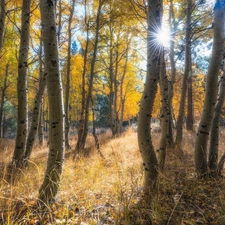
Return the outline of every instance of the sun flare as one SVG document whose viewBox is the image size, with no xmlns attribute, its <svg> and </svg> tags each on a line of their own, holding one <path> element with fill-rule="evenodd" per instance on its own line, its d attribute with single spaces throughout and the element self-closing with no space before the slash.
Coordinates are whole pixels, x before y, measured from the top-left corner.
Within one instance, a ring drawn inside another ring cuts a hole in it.
<svg viewBox="0 0 225 225">
<path fill-rule="evenodd" d="M 156 40 L 158 43 L 159 44 L 165 47 L 169 47 L 170 43 L 170 32 L 168 30 L 164 29 L 160 29 L 157 33 L 156 36 Z"/>
</svg>

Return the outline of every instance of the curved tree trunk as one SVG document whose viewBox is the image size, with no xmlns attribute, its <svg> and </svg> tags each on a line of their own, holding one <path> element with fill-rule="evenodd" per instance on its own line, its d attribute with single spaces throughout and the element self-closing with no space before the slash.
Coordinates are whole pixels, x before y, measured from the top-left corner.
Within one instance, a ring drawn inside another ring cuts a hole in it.
<svg viewBox="0 0 225 225">
<path fill-rule="evenodd" d="M 21 34 L 20 45 L 18 65 L 18 79 L 17 83 L 18 105 L 17 128 L 16 140 L 12 164 L 13 162 L 13 167 L 18 168 L 23 168 L 24 155 L 26 147 L 27 138 L 28 122 L 28 105 L 27 84 L 28 62 L 29 41 L 30 33 L 30 12 L 31 0 L 23 0 L 22 15 L 22 21 Z"/>
<path fill-rule="evenodd" d="M 225 72 L 224 70 L 223 75 L 220 80 L 218 97 L 217 100 L 215 107 L 215 109 L 212 122 L 212 126 L 210 132 L 210 140 L 209 153 L 209 157 L 208 162 L 209 168 L 212 174 L 214 174 L 215 173 L 217 169 L 218 159 L 218 155 L 219 135 L 219 126 L 221 115 L 221 111 L 223 106 L 225 95 Z"/>
<path fill-rule="evenodd" d="M 224 30 L 224 7 L 222 7 L 220 1 L 217 1 L 214 8 L 214 33 L 212 55 L 207 75 L 205 96 L 203 110 L 197 133 L 195 144 L 195 165 L 196 171 L 201 178 L 206 175 L 208 171 L 207 168 L 207 146 L 209 134 L 210 129 L 216 101 L 217 92 L 218 76 L 223 54 Z"/>
<path fill-rule="evenodd" d="M 159 73 L 160 53 L 161 49 L 160 48 L 155 41 L 154 35 L 147 35 L 147 74 L 143 94 L 141 99 L 140 106 L 138 121 L 138 142 L 143 162 L 144 170 L 144 190 L 147 195 L 149 195 L 152 189 L 155 187 L 157 179 L 158 173 L 158 165 L 156 156 L 152 142 L 152 139 L 150 129 L 152 115 L 152 111 L 157 89 L 157 86 L 159 78 Z M 148 34 L 153 34 L 157 32 L 156 28 L 157 29 L 161 27 L 162 5 L 162 1 L 160 0 L 156 1 L 148 0 L 148 15 L 147 19 L 148 25 Z"/>
<path fill-rule="evenodd" d="M 55 6 L 55 1 L 51 0 L 41 0 L 40 3 L 42 27 L 44 48 L 45 74 L 47 78 L 47 85 L 49 104 L 49 151 L 48 158 L 47 167 L 44 179 L 39 191 L 39 203 L 44 206 L 52 203 L 54 200 L 57 193 L 61 175 L 63 166 L 64 156 L 64 120 L 63 116 L 64 112 L 62 93 L 62 85 L 61 76 L 59 72 L 58 44 L 56 31 Z"/>
<path fill-rule="evenodd" d="M 191 43 L 191 20 L 192 4 L 192 0 L 188 0 L 187 5 L 187 14 L 186 25 L 186 29 L 185 42 L 186 40 L 185 47 L 185 69 L 182 84 L 182 89 L 181 93 L 179 110 L 177 122 L 176 143 L 178 149 L 181 149 L 181 145 L 183 134 L 183 122 L 185 110 L 185 106 L 187 87 L 188 78 L 189 76 L 191 71 L 190 71 Z"/>
</svg>

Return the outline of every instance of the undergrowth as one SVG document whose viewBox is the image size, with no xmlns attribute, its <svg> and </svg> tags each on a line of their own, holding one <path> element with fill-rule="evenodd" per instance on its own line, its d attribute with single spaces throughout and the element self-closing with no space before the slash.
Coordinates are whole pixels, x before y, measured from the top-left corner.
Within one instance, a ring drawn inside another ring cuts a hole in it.
<svg viewBox="0 0 225 225">
<path fill-rule="evenodd" d="M 64 171 L 56 201 L 51 207 L 41 211 L 36 204 L 39 188 L 42 182 L 47 160 L 47 146 L 40 147 L 36 144 L 31 157 L 28 168 L 21 172 L 20 177 L 12 183 L 6 180 L 6 168 L 11 159 L 14 143 L 10 141 L 1 141 L 0 150 L 1 157 L 0 164 L 1 169 L 0 180 L 0 225 L 24 225 L 28 224 L 45 225 L 69 224 L 80 225 L 108 225 L 112 224 L 125 225 L 148 225 L 152 224 L 165 225 L 179 225 L 183 224 L 190 225 L 201 224 L 208 225 L 225 224 L 225 197 L 224 193 L 225 181 L 220 179 L 197 180 L 193 164 L 194 134 L 185 132 L 183 144 L 184 157 L 179 157 L 175 150 L 168 148 L 165 171 L 159 173 L 157 188 L 150 200 L 146 200 L 142 192 L 143 170 L 137 142 L 137 134 L 130 130 L 119 138 L 109 140 L 107 135 L 101 137 L 101 150 L 105 159 L 101 158 L 94 147 L 92 136 L 88 140 L 88 153 L 73 161 L 72 149 L 66 152 Z M 153 139 L 156 150 L 159 142 L 159 133 L 153 133 Z M 224 143 L 221 143 L 220 148 L 224 149 Z M 70 143 L 75 147 L 75 140 Z"/>
</svg>

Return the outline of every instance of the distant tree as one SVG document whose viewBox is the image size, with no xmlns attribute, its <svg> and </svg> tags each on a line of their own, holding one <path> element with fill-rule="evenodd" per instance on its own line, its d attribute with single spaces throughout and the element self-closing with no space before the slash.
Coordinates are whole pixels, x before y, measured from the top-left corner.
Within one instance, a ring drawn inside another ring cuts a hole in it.
<svg viewBox="0 0 225 225">
<path fill-rule="evenodd" d="M 41 49 L 43 48 L 42 43 L 42 36 L 40 39 L 40 43 L 39 62 L 39 67 L 40 65 L 39 74 L 39 87 L 34 100 L 34 104 L 32 114 L 32 119 L 28 134 L 25 153 L 25 163 L 27 166 L 27 161 L 29 160 L 33 147 L 34 142 L 37 134 L 38 128 L 39 123 L 41 114 L 41 106 L 42 104 L 44 91 L 46 87 L 46 76 L 44 76 L 43 66 L 42 59 L 43 50 Z"/>
<path fill-rule="evenodd" d="M 53 202 L 57 193 L 63 166 L 64 154 L 64 148 L 65 150 L 64 141 L 64 111 L 62 93 L 62 85 L 61 76 L 59 72 L 59 66 L 58 45 L 56 25 L 56 18 L 55 7 L 56 1 L 50 0 L 41 0 L 40 4 L 42 27 L 43 40 L 44 46 L 44 50 L 45 74 L 43 75 L 47 77 L 48 103 L 49 101 L 49 152 L 47 166 L 44 179 L 39 191 L 39 203 L 43 206 L 50 204 Z"/>
<path fill-rule="evenodd" d="M 138 119 L 138 142 L 143 162 L 144 170 L 144 191 L 148 196 L 154 187 L 155 187 L 158 175 L 158 164 L 154 147 L 152 143 L 152 139 L 150 129 L 152 114 L 153 105 L 156 94 L 159 75 L 160 53 L 160 48 L 157 43 L 153 34 L 158 32 L 161 27 L 162 9 L 162 1 L 160 0 L 156 1 L 152 0 L 148 0 L 148 14 L 147 21 L 148 25 L 147 34 L 147 72 L 144 90 L 143 93 L 140 104 L 140 107 Z"/>
<path fill-rule="evenodd" d="M 6 65 L 5 74 L 4 82 L 1 92 L 2 90 L 1 96 L 0 113 L 0 138 L 3 138 L 4 128 L 3 130 L 4 120 L 4 109 L 6 98 L 6 92 L 8 85 L 9 68 L 9 64 Z"/>
<path fill-rule="evenodd" d="M 74 12 L 75 4 L 75 0 L 73 0 L 72 3 L 72 5 L 70 9 L 70 13 L 68 23 L 68 39 L 67 58 L 67 67 L 66 78 L 65 97 L 65 145 L 67 149 L 69 149 L 71 148 L 69 142 L 69 127 L 70 129 L 69 108 L 70 91 L 71 75 L 71 51 L 72 33 L 72 24 Z M 75 49 L 74 49 L 75 51 L 77 50 Z"/>
<path fill-rule="evenodd" d="M 213 24 L 214 24 L 213 28 L 214 32 L 213 43 L 212 55 L 209 66 L 206 81 L 206 88 L 205 93 L 204 104 L 202 113 L 198 129 L 195 144 L 195 165 L 196 171 L 201 178 L 206 175 L 208 171 L 207 158 L 207 146 L 210 129 L 216 102 L 217 90 L 218 78 L 219 70 L 221 65 L 223 53 L 224 43 L 224 5 L 222 1 L 218 0 L 217 1 L 214 8 L 214 20 Z"/>
<path fill-rule="evenodd" d="M 186 23 L 185 46 L 185 69 L 183 78 L 182 85 L 180 100 L 179 112 L 177 121 L 177 125 L 176 132 L 177 130 L 176 137 L 176 144 L 179 150 L 181 148 L 181 144 L 183 135 L 183 121 L 185 114 L 185 108 L 186 98 L 188 78 L 191 76 L 191 22 L 192 4 L 192 0 L 188 0 L 187 2 L 186 19 Z"/>
<path fill-rule="evenodd" d="M 76 146 L 76 150 L 79 151 L 82 149 L 84 149 L 88 132 L 89 111 L 90 103 L 92 95 L 93 85 L 95 74 L 96 73 L 95 68 L 96 63 L 97 53 L 99 42 L 99 34 L 101 27 L 102 29 L 101 20 L 102 10 L 104 3 L 108 0 L 98 0 L 97 11 L 95 22 L 96 23 L 95 27 L 94 36 L 93 51 L 90 66 L 90 76 L 88 80 L 88 87 L 87 94 L 84 111 L 84 115 L 83 124 L 81 124 L 80 136 L 78 139 L 77 145 Z"/>
</svg>

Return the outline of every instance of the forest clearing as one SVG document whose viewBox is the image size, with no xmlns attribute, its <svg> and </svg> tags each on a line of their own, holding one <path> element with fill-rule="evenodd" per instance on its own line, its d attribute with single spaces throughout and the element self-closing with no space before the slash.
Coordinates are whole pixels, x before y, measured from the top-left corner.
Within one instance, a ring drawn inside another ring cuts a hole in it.
<svg viewBox="0 0 225 225">
<path fill-rule="evenodd" d="M 225 129 L 225 0 L 219 0 L 67 0 L 0 0 L 0 225 L 52 225 L 63 224 L 86 225 L 215 225 L 225 225 L 224 165 L 225 161 Z"/>
<path fill-rule="evenodd" d="M 67 151 L 65 161 L 62 179 L 56 201 L 51 208 L 48 208 L 43 212 L 34 207 L 37 199 L 38 189 L 42 180 L 46 165 L 47 147 L 40 147 L 36 145 L 28 168 L 19 175 L 14 184 L 6 182 L 5 177 L 6 167 L 11 158 L 13 143 L 9 141 L 5 143 L 1 143 L 1 153 L 2 156 L 0 164 L 2 173 L 1 172 L 0 197 L 0 224 L 12 224 L 16 225 L 29 224 L 75 224 L 79 225 L 122 224 L 129 225 L 168 224 L 184 224 L 188 225 L 201 224 L 208 225 L 225 224 L 224 209 L 225 211 L 224 179 L 219 179 L 197 180 L 194 168 L 193 155 L 193 143 L 194 133 L 185 132 L 184 137 L 184 156 L 180 157 L 174 150 L 168 150 L 168 158 L 165 168 L 165 172 L 159 174 L 157 188 L 152 196 L 151 203 L 147 202 L 143 197 L 143 168 L 137 142 L 137 134 L 130 129 L 119 138 L 113 139 L 107 139 L 108 133 L 99 138 L 101 143 L 106 140 L 101 149 L 105 159 L 101 159 L 94 146 L 93 137 L 88 137 L 88 145 L 90 149 L 90 155 L 83 156 L 75 161 L 72 158 L 71 151 Z M 159 143 L 158 133 L 153 133 L 153 143 L 157 147 Z M 220 133 L 225 140 L 225 130 Z M 223 150 L 225 146 L 225 141 L 221 146 Z"/>
</svg>

